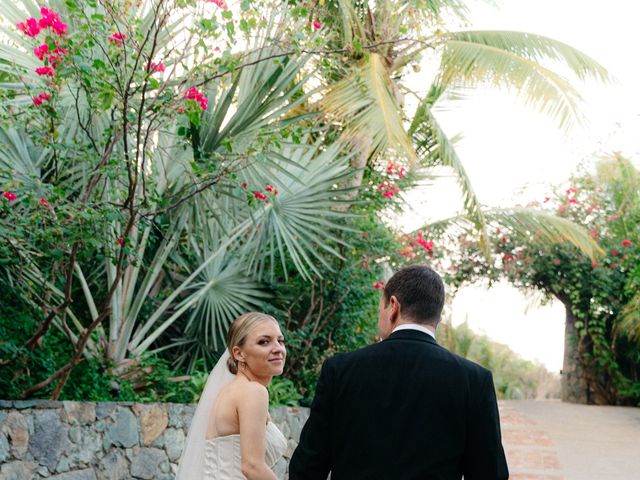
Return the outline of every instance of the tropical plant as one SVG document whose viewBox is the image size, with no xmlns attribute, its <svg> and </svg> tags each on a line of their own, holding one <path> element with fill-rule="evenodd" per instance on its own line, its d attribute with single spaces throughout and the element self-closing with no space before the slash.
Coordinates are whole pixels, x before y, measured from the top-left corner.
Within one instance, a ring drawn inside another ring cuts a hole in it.
<svg viewBox="0 0 640 480">
<path fill-rule="evenodd" d="M 256 41 L 247 51 L 235 55 L 230 48 L 235 38 L 231 11 L 219 7 L 208 21 L 202 8 L 162 1 L 130 5 L 67 2 L 53 10 L 25 1 L 9 8 L 3 32 L 12 41 L 0 51 L 8 71 L 20 78 L 22 83 L 1 85 L 14 95 L 3 111 L 6 127 L 0 135 L 4 143 L 2 182 L 5 194 L 2 219 L 8 258 L 13 248 L 24 261 L 6 266 L 7 280 L 23 286 L 25 299 L 43 312 L 42 321 L 23 349 L 32 350 L 52 326 L 65 332 L 74 348 L 70 359 L 48 378 L 21 393 L 24 397 L 58 382 L 52 396 L 58 397 L 73 368 L 85 358 L 100 356 L 114 363 L 113 370 L 123 376 L 146 353 L 175 346 L 182 347 L 180 360 L 191 366 L 199 357 L 210 363 L 229 322 L 242 311 L 259 307 L 267 296 L 265 282 L 274 280 L 274 258 L 291 259 L 283 273 L 286 279 L 291 267 L 307 279 L 328 263 L 317 251 L 335 254 L 337 220 L 340 188 L 348 174 L 348 158 L 336 146 L 322 147 L 323 131 L 313 126 L 313 114 L 298 110 L 312 92 L 304 92 L 307 57 L 278 46 L 278 39 L 295 30 L 300 21 L 288 15 L 286 7 L 271 4 L 268 17 L 259 20 L 257 7 L 243 6 L 244 33 Z M 199 46 L 214 39 L 226 44 L 229 50 L 216 56 Z M 185 22 L 174 22 L 174 18 L 201 15 L 202 21 L 187 31 Z M 194 43 L 177 46 L 182 36 Z M 171 340 L 164 332 L 181 332 Z M 52 79 L 47 87 L 37 76 Z M 26 20 L 27 11 L 41 18 Z M 31 119 L 17 128 L 19 118 Z"/>
</svg>

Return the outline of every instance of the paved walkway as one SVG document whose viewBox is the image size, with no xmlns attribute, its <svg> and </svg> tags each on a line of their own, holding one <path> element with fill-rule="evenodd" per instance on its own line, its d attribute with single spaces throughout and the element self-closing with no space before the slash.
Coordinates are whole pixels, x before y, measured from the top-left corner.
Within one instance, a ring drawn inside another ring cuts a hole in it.
<svg viewBox="0 0 640 480">
<path fill-rule="evenodd" d="M 511 474 L 509 480 L 640 480 L 640 408 L 591 406 L 562 403 L 558 401 L 501 401 L 500 406 L 503 441 Z"/>
</svg>

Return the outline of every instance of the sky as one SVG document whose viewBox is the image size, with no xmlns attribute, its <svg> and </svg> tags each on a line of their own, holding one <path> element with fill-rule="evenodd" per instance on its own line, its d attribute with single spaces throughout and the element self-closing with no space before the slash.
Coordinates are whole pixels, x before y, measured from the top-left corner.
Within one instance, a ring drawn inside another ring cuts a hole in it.
<svg viewBox="0 0 640 480">
<path fill-rule="evenodd" d="M 562 41 L 580 49 L 602 64 L 616 80 L 610 85 L 590 83 L 576 84 L 585 101 L 582 108 L 586 124 L 564 132 L 550 119 L 526 106 L 512 94 L 497 90 L 478 90 L 463 100 L 442 105 L 434 112 L 448 136 L 463 135 L 456 148 L 481 203 L 491 206 L 507 207 L 542 199 L 552 186 L 564 183 L 580 163 L 592 164 L 595 155 L 618 151 L 638 162 L 640 155 L 640 59 L 636 50 L 640 45 L 640 30 L 636 26 L 640 11 L 640 4 L 632 0 L 610 0 L 605 3 L 593 0 L 496 0 L 494 5 L 471 2 L 470 29 L 495 29 L 524 31 L 543 35 Z M 467 321 L 473 329 L 509 346 L 523 357 L 541 362 L 551 371 L 558 372 L 562 367 L 564 328 L 564 307 L 557 302 L 537 308 L 529 295 L 519 292 L 504 282 L 489 290 L 480 285 L 461 290 L 452 303 L 452 321 L 454 325 Z M 410 193 L 408 199 L 415 209 L 402 218 L 403 229 L 412 230 L 428 222 L 453 215 L 460 205 L 451 182 L 444 179 L 432 187 Z"/>
</svg>

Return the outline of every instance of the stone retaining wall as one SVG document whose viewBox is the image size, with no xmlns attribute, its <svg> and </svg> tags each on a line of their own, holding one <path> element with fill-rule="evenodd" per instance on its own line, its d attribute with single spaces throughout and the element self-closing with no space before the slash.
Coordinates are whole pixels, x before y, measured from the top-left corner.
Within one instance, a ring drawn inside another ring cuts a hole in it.
<svg viewBox="0 0 640 480">
<path fill-rule="evenodd" d="M 121 480 L 136 479 L 173 480 L 195 405 L 172 404 L 104 403 L 76 402 L 33 401 L 14 402 L 0 401 L 0 480 L 22 480 L 46 478 L 50 480 Z M 289 440 L 289 447 L 283 459 L 275 467 L 279 479 L 286 479 L 288 461 L 297 443 L 301 429 L 308 416 L 307 408 L 272 408 L 271 417 Z"/>
</svg>

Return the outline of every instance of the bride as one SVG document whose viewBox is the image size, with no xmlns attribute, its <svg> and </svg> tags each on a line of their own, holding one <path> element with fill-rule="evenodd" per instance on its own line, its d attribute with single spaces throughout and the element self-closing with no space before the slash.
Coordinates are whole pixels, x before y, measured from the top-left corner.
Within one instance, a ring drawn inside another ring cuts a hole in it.
<svg viewBox="0 0 640 480">
<path fill-rule="evenodd" d="M 267 387 L 273 376 L 282 374 L 286 356 L 283 336 L 277 321 L 272 317 L 263 313 L 251 312 L 237 317 L 228 330 L 227 349 L 210 374 L 193 418 L 179 465 L 176 480 L 278 480 L 272 469 L 285 450 L 288 442 L 269 417 Z"/>
</svg>

